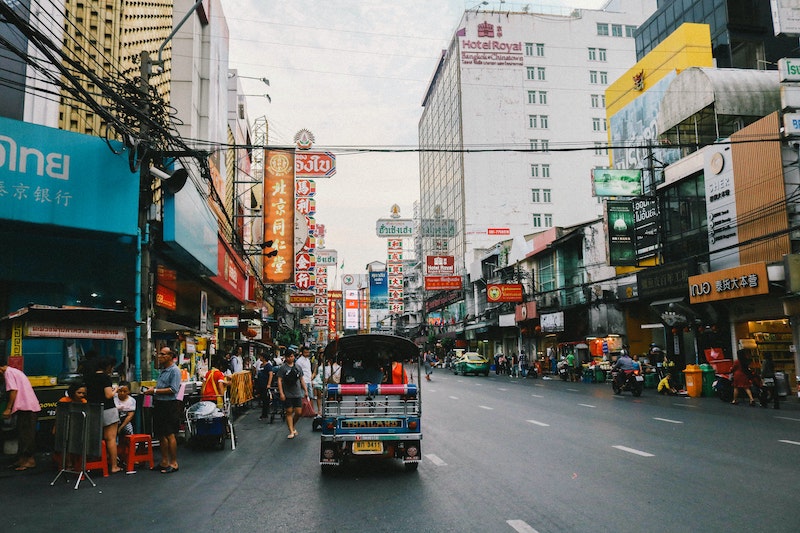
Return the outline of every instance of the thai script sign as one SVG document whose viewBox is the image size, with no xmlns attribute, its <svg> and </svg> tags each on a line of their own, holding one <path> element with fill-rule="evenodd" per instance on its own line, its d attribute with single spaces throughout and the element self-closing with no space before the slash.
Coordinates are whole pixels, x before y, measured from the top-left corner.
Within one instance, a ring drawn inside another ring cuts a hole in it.
<svg viewBox="0 0 800 533">
<path fill-rule="evenodd" d="M 126 336 L 123 328 L 78 327 L 66 326 L 61 326 L 53 324 L 35 323 L 30 323 L 26 325 L 26 336 L 31 337 L 62 338 L 103 339 L 124 340 Z"/>
<path fill-rule="evenodd" d="M 487 302 L 523 302 L 523 288 L 522 284 L 487 284 Z"/>
<path fill-rule="evenodd" d="M 414 221 L 411 219 L 378 219 L 376 223 L 376 233 L 378 237 L 411 237 L 414 233 Z"/>
<path fill-rule="evenodd" d="M 303 177 L 326 178 L 333 176 L 336 172 L 335 161 L 336 159 L 334 154 L 329 152 L 312 152 L 304 151 L 296 153 L 295 162 L 295 173 L 297 177 Z"/>
<path fill-rule="evenodd" d="M 462 280 L 461 276 L 425 276 L 424 280 L 425 282 L 425 290 L 433 291 L 434 290 L 454 290 L 462 288 Z"/>
</svg>

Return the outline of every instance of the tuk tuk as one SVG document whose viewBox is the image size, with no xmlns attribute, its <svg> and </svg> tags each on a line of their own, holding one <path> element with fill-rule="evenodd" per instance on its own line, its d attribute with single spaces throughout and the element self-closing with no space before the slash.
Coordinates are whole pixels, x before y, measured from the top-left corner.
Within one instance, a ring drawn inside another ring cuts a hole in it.
<svg viewBox="0 0 800 533">
<path fill-rule="evenodd" d="M 400 459 L 408 471 L 416 470 L 421 460 L 421 396 L 418 384 L 421 376 L 418 347 L 408 339 L 391 335 L 375 334 L 362 334 L 342 337 L 328 344 L 324 351 L 322 369 L 325 387 L 323 400 L 320 457 L 320 463 L 323 474 L 349 459 L 355 460 L 365 457 L 379 457 Z"/>
</svg>

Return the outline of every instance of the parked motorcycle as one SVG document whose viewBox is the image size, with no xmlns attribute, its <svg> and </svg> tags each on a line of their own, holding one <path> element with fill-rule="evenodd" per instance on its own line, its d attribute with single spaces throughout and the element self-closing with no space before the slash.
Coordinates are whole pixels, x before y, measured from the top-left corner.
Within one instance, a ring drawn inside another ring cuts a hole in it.
<svg viewBox="0 0 800 533">
<path fill-rule="evenodd" d="M 565 359 L 561 359 L 557 364 L 557 371 L 560 378 L 564 381 L 568 381 L 570 376 L 569 375 L 569 362 Z"/>
<path fill-rule="evenodd" d="M 612 388 L 615 395 L 619 395 L 624 391 L 631 391 L 634 397 L 640 397 L 644 389 L 644 378 L 638 368 L 634 370 L 612 370 Z"/>
</svg>

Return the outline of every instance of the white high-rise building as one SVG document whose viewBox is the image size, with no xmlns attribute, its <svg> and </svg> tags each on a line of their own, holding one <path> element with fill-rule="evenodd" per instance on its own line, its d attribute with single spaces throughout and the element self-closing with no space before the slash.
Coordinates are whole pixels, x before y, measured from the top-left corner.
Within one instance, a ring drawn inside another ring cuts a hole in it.
<svg viewBox="0 0 800 533">
<path fill-rule="evenodd" d="M 562 14 L 468 10 L 462 17 L 448 49 L 443 51 L 423 100 L 424 110 L 419 123 L 422 237 L 422 265 L 428 255 L 454 256 L 456 273 L 465 273 L 481 252 L 510 237 L 586 221 L 602 216 L 603 203 L 592 195 L 591 168 L 609 166 L 605 89 L 636 62 L 634 31 L 656 9 L 656 0 L 612 0 L 601 10 L 567 10 Z"/>
</svg>

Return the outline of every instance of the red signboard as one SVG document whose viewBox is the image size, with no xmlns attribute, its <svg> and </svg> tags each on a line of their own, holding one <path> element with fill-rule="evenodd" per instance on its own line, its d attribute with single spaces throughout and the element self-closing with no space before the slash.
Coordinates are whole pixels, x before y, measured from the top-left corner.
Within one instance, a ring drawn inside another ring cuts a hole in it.
<svg viewBox="0 0 800 533">
<path fill-rule="evenodd" d="M 510 235 L 510 228 L 488 228 L 487 231 L 488 235 Z"/>
<path fill-rule="evenodd" d="M 515 321 L 519 323 L 524 321 L 533 319 L 538 318 L 537 310 L 536 306 L 536 302 L 531 301 L 519 304 L 515 307 Z"/>
<path fill-rule="evenodd" d="M 335 154 L 328 152 L 322 152 L 302 151 L 296 153 L 295 160 L 295 172 L 297 177 L 311 177 L 324 178 L 333 176 L 336 172 L 335 163 Z"/>
<path fill-rule="evenodd" d="M 523 288 L 522 284 L 487 284 L 487 301 L 492 303 L 497 302 L 523 302 Z"/>
<path fill-rule="evenodd" d="M 454 261 L 454 256 L 426 256 L 427 275 L 453 275 L 455 270 Z"/>
<path fill-rule="evenodd" d="M 177 299 L 175 291 L 161 285 L 156 285 L 155 298 L 155 305 L 174 311 L 177 307 Z"/>
<path fill-rule="evenodd" d="M 462 280 L 461 276 L 425 276 L 425 290 L 447 290 L 462 289 Z"/>
<path fill-rule="evenodd" d="M 224 289 L 237 299 L 242 302 L 246 300 L 247 296 L 247 282 L 246 267 L 244 262 L 222 238 L 218 238 L 218 275 L 211 278 L 211 280 Z"/>
</svg>

